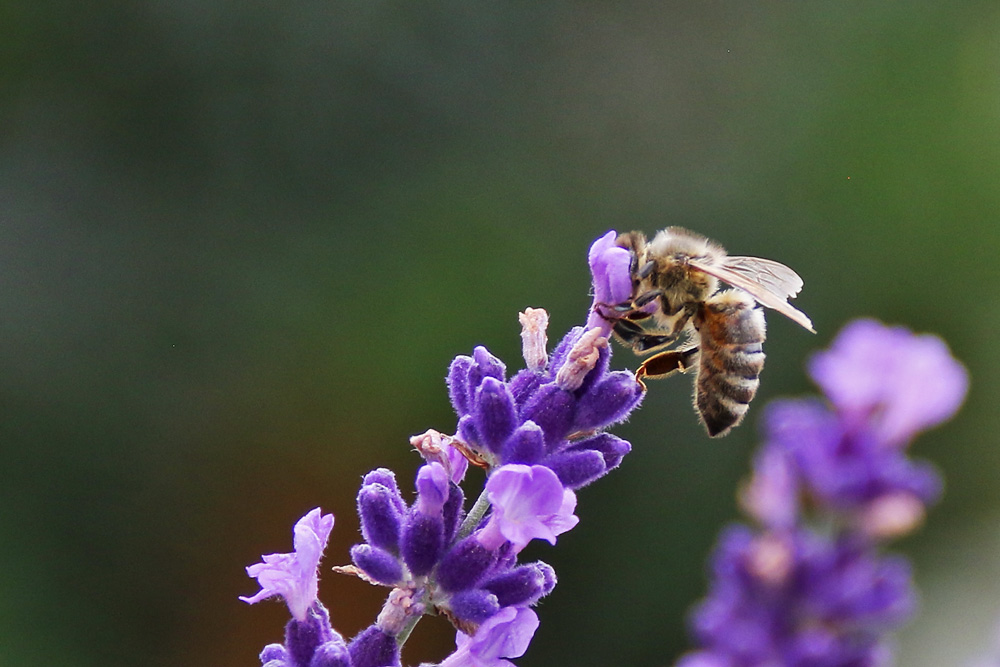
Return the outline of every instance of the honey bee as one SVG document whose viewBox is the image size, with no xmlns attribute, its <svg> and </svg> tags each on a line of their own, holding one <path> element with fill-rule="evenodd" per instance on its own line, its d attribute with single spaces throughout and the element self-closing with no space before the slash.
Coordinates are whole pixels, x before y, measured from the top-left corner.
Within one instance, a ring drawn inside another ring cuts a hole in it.
<svg viewBox="0 0 1000 667">
<path fill-rule="evenodd" d="M 677 348 L 663 350 L 646 359 L 636 371 L 636 379 L 664 377 L 697 366 L 694 402 L 710 437 L 722 437 L 741 422 L 757 390 L 764 361 L 765 318 L 758 304 L 774 309 L 815 334 L 810 318 L 787 302 L 799 292 L 804 282 L 791 268 L 777 262 L 753 257 L 729 256 L 720 244 L 680 227 L 670 227 L 659 232 L 650 242 L 641 231 L 619 234 L 615 244 L 631 252 L 632 301 L 601 308 L 600 314 L 613 323 L 614 335 L 640 355 L 681 343 Z M 731 289 L 719 289 L 719 281 L 730 284 Z"/>
</svg>

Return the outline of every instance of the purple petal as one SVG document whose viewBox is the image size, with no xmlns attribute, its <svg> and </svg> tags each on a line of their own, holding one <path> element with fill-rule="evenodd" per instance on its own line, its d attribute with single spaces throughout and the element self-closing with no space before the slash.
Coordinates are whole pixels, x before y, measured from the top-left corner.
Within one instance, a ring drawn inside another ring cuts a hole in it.
<svg viewBox="0 0 1000 667">
<path fill-rule="evenodd" d="M 553 383 L 541 386 L 522 410 L 521 417 L 523 421 L 531 420 L 543 430 L 547 447 L 551 450 L 570 433 L 574 418 L 576 401 L 572 393 L 563 390 Z"/>
<path fill-rule="evenodd" d="M 263 666 L 271 662 L 286 663 L 291 659 L 286 648 L 281 644 L 268 644 L 258 656 Z"/>
<path fill-rule="evenodd" d="M 604 304 L 613 305 L 631 301 L 632 283 L 630 271 L 632 257 L 629 251 L 614 244 L 619 234 L 612 230 L 593 243 L 588 254 L 588 261 L 592 275 L 594 299 L 594 304 Z M 598 326 L 605 326 L 610 333 L 610 327 L 593 309 L 587 323 L 588 329 Z"/>
<path fill-rule="evenodd" d="M 496 595 L 488 591 L 480 589 L 472 589 L 455 594 L 448 602 L 448 606 L 454 614 L 461 620 L 473 623 L 482 623 L 495 614 L 500 610 Z"/>
<path fill-rule="evenodd" d="M 539 624 L 537 616 L 531 609 L 506 607 L 480 625 L 472 637 L 458 631 L 456 638 L 457 650 L 441 663 L 439 667 L 506 667 L 513 664 L 503 658 L 517 658 L 524 654 Z"/>
<path fill-rule="evenodd" d="M 469 413 L 471 409 L 471 393 L 469 385 L 469 375 L 474 363 L 472 358 L 461 354 L 452 361 L 447 378 L 447 384 L 452 405 L 456 412 L 460 417 Z"/>
<path fill-rule="evenodd" d="M 873 320 L 858 320 L 846 326 L 833 342 L 829 350 L 814 355 L 809 367 L 812 377 L 851 424 L 860 425 L 869 420 L 875 432 L 883 442 L 894 445 L 904 444 L 918 432 L 934 426 L 950 418 L 964 400 L 968 385 L 968 375 L 963 366 L 953 358 L 944 341 L 932 335 L 915 335 L 901 327 L 887 327 Z"/>
<path fill-rule="evenodd" d="M 517 463 L 531 465 L 539 462 L 545 454 L 544 434 L 541 428 L 529 420 L 519 426 L 504 445 L 501 454 L 502 463 Z"/>
<path fill-rule="evenodd" d="M 506 368 L 504 363 L 498 358 L 493 355 L 483 346 L 477 346 L 473 352 L 473 365 L 469 373 L 469 388 L 470 396 L 474 395 L 475 391 L 486 377 L 491 377 L 503 382 L 506 376 Z"/>
<path fill-rule="evenodd" d="M 456 592 L 468 589 L 477 584 L 496 561 L 496 553 L 483 547 L 474 535 L 462 540 L 449 550 L 442 559 L 436 575 L 438 583 L 445 592 Z"/>
<path fill-rule="evenodd" d="M 592 437 L 577 441 L 565 451 L 593 450 L 600 452 L 604 458 L 605 467 L 608 471 L 617 467 L 625 456 L 632 450 L 629 442 L 608 433 L 600 433 Z"/>
<path fill-rule="evenodd" d="M 341 639 L 340 641 L 330 641 L 323 644 L 318 647 L 312 657 L 308 667 L 353 667 L 348 649 Z"/>
<path fill-rule="evenodd" d="M 581 397 L 577 409 L 573 430 L 584 431 L 599 429 L 623 421 L 633 409 L 637 407 L 644 397 L 645 393 L 630 371 L 616 371 L 608 375 Z"/>
<path fill-rule="evenodd" d="M 402 514 L 398 506 L 402 501 L 398 493 L 380 484 L 376 483 L 363 486 L 358 494 L 358 509 L 362 534 L 366 541 L 373 545 L 394 553 L 398 552 L 399 537 L 402 521 Z"/>
<path fill-rule="evenodd" d="M 476 392 L 474 415 L 476 419 L 476 429 L 480 439 L 479 443 L 493 452 L 498 452 L 506 439 L 510 436 L 517 424 L 517 419 L 514 401 L 513 397 L 504 383 L 494 378 L 485 378 Z"/>
<path fill-rule="evenodd" d="M 453 539 L 459 528 L 463 517 L 462 511 L 464 507 L 464 494 L 461 488 L 456 484 L 450 485 L 448 499 L 442 509 L 442 517 L 445 530 L 445 542 L 450 543 Z"/>
<path fill-rule="evenodd" d="M 405 513 L 407 506 L 402 497 L 393 471 L 386 468 L 378 468 L 367 473 L 363 479 L 362 486 L 366 486 L 374 484 L 379 484 L 390 490 L 393 496 L 393 502 L 400 513 Z"/>
<path fill-rule="evenodd" d="M 555 544 L 556 536 L 571 529 L 579 520 L 573 513 L 576 503 L 576 498 L 573 492 L 563 487 L 555 473 L 547 467 L 538 465 L 530 466 L 516 464 L 502 466 L 494 471 L 487 482 L 486 489 L 494 510 L 490 522 L 518 551 L 533 539 L 540 538 Z"/>
<path fill-rule="evenodd" d="M 449 476 L 444 466 L 434 461 L 419 468 L 416 483 L 418 498 L 414 508 L 421 513 L 431 515 L 440 513 L 449 496 L 450 489 Z"/>
<path fill-rule="evenodd" d="M 588 262 L 592 273 L 595 301 L 612 305 L 626 302 L 631 298 L 632 282 L 630 272 L 631 252 L 614 244 L 619 234 L 612 229 L 593 243 L 588 254 Z"/>
<path fill-rule="evenodd" d="M 320 508 L 314 508 L 295 524 L 293 541 L 295 552 L 285 554 L 271 554 L 262 556 L 263 562 L 247 567 L 247 573 L 258 580 L 261 590 L 252 597 L 239 597 L 243 601 L 252 604 L 275 595 L 282 595 L 294 618 L 302 623 L 306 620 L 308 608 L 317 600 L 318 584 L 317 567 L 335 522 L 332 514 L 322 515 Z"/>
<path fill-rule="evenodd" d="M 521 370 L 508 382 L 508 387 L 514 399 L 516 405 L 519 409 L 525 404 L 544 381 L 544 377 L 541 375 L 528 370 Z"/>
<path fill-rule="evenodd" d="M 400 663 L 400 654 L 398 645 L 395 638 L 385 633 L 377 625 L 371 625 L 350 641 L 348 648 L 353 667 L 398 667 Z"/>
<path fill-rule="evenodd" d="M 576 451 L 565 451 L 552 455 L 545 459 L 544 464 L 554 471 L 563 485 L 570 489 L 577 489 L 590 483 L 601 477 L 607 472 L 603 455 L 599 452 L 594 450 L 578 450 Z"/>
<path fill-rule="evenodd" d="M 546 564 L 541 562 L 537 562 L 520 566 L 496 576 L 490 578 L 482 584 L 483 588 L 496 595 L 498 602 L 502 607 L 515 606 L 530 606 L 553 589 L 556 579 L 554 570 Z"/>
<path fill-rule="evenodd" d="M 444 526 L 442 517 L 438 515 L 428 515 L 414 512 L 408 519 L 402 533 L 400 545 L 400 551 L 405 563 L 414 576 L 422 576 L 428 574 L 434 567 L 442 554 L 444 543 Z"/>
<path fill-rule="evenodd" d="M 753 476 L 741 496 L 742 505 L 746 511 L 758 521 L 769 528 L 786 529 L 793 527 L 799 510 L 798 495 L 798 481 L 786 452 L 776 446 L 764 447 L 755 458 Z"/>
<path fill-rule="evenodd" d="M 458 439 L 471 447 L 478 447 L 480 444 L 480 435 L 475 423 L 475 419 L 470 413 L 461 417 L 458 422 L 457 433 Z"/>
<path fill-rule="evenodd" d="M 359 544 L 351 548 L 351 557 L 354 564 L 373 580 L 388 586 L 393 586 L 402 580 L 403 574 L 402 567 L 394 555 L 382 549 L 366 544 Z"/>
<path fill-rule="evenodd" d="M 343 643 L 343 639 L 332 628 L 330 624 L 329 613 L 319 602 L 315 602 L 308 610 L 307 618 L 303 623 L 293 618 L 286 626 L 285 633 L 285 645 L 292 659 L 293 664 L 300 665 L 307 665 L 319 645 L 328 642 L 338 642 Z"/>
</svg>

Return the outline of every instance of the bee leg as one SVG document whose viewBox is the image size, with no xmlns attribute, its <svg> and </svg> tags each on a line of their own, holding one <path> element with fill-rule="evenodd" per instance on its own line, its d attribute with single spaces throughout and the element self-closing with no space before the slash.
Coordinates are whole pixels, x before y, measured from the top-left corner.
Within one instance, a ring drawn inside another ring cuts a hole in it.
<svg viewBox="0 0 1000 667">
<path fill-rule="evenodd" d="M 614 323 L 624 321 L 636 321 L 646 319 L 652 316 L 652 313 L 634 310 L 630 302 L 614 304 L 599 302 L 593 305 L 592 311 L 596 313 L 602 318 L 610 323 Z"/>
<path fill-rule="evenodd" d="M 650 260 L 640 269 L 637 272 L 633 271 L 633 275 L 634 275 L 641 280 L 649 276 L 656 267 L 656 261 Z"/>
<path fill-rule="evenodd" d="M 647 377 L 656 379 L 668 376 L 676 372 L 685 372 L 692 366 L 697 359 L 700 347 L 694 346 L 683 349 L 666 351 L 656 354 L 645 360 L 636 372 L 637 381 Z"/>
<path fill-rule="evenodd" d="M 677 338 L 673 335 L 651 334 L 634 322 L 626 319 L 620 319 L 615 322 L 613 329 L 614 333 L 621 339 L 623 343 L 631 347 L 638 355 L 651 349 L 671 343 Z"/>
</svg>

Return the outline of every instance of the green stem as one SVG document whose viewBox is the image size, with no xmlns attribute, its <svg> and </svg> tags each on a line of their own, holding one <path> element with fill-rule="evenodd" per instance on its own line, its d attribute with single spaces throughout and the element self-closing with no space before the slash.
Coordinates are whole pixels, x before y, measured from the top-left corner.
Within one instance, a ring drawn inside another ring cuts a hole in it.
<svg viewBox="0 0 1000 667">
<path fill-rule="evenodd" d="M 489 507 L 490 503 L 486 490 L 484 489 L 463 522 L 458 532 L 456 540 L 460 540 L 468 536 L 479 524 Z"/>
<path fill-rule="evenodd" d="M 396 636 L 396 641 L 400 650 L 408 639 L 413 630 L 422 617 L 422 615 L 409 617 L 400 632 Z M 425 590 L 417 602 L 423 603 L 427 596 L 426 588 Z"/>
</svg>

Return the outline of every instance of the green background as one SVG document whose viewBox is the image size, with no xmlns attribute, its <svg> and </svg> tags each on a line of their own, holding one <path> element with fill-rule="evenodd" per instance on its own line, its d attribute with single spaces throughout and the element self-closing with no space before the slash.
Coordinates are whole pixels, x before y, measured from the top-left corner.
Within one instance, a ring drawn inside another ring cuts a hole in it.
<svg viewBox="0 0 1000 667">
<path fill-rule="evenodd" d="M 443 378 L 450 359 L 483 343 L 515 368 L 519 357 L 517 312 L 528 305 L 549 309 L 553 339 L 584 319 L 589 303 L 586 249 L 604 231 L 687 226 L 716 239 L 734 253 L 779 259 L 802 274 L 806 287 L 796 302 L 816 323 L 817 337 L 772 313 L 762 388 L 745 425 L 721 442 L 707 439 L 691 410 L 687 378 L 655 383 L 640 412 L 616 431 L 635 445 L 619 471 L 580 493 L 580 525 L 552 547 L 532 544 L 526 555 L 554 564 L 561 583 L 539 608 L 542 624 L 522 665 L 668 665 L 686 648 L 685 611 L 705 591 L 704 560 L 720 527 L 737 516 L 733 491 L 746 473 L 763 405 L 773 397 L 814 392 L 802 369 L 808 356 L 854 316 L 870 316 L 943 335 L 972 373 L 971 395 L 957 419 L 917 441 L 915 453 L 941 466 L 948 492 L 921 532 L 896 546 L 914 558 L 925 613 L 900 637 L 902 666 L 961 665 L 993 649 L 1000 611 L 1000 470 L 997 331 L 1000 327 L 1000 8 L 994 0 L 955 2 L 268 2 L 215 0 L 80 3 L 42 0 L 0 4 L 0 645 L 3 665 L 253 665 L 263 644 L 280 640 L 287 611 L 277 602 L 249 607 L 236 599 L 257 590 L 242 569 L 265 553 L 290 550 L 292 522 L 317 504 L 338 517 L 324 565 L 343 564 L 358 533 L 353 501 L 362 474 L 379 465 L 394 468 L 408 491 L 418 462 L 406 439 L 428 428 L 454 429 Z M 351 636 L 374 619 L 384 592 L 324 570 L 320 593 L 341 632 Z M 407 646 L 406 663 L 441 659 L 454 637 L 444 620 L 428 619 Z M 635 368 L 635 357 L 618 347 L 613 363 Z"/>
</svg>

